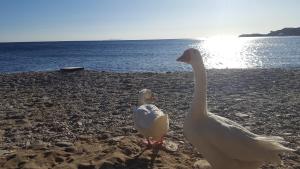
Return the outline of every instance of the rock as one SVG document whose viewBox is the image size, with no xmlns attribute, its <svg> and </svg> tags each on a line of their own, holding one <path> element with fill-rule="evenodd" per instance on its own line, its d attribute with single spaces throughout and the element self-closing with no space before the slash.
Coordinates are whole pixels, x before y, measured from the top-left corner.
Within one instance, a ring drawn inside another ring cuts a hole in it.
<svg viewBox="0 0 300 169">
<path fill-rule="evenodd" d="M 67 147 L 63 150 L 65 151 L 68 152 L 75 152 L 76 150 L 76 148 L 72 146 L 73 147 Z"/>
<path fill-rule="evenodd" d="M 60 163 L 61 163 L 65 160 L 61 157 L 56 157 L 55 160 L 55 162 Z"/>
<path fill-rule="evenodd" d="M 122 127 L 122 129 L 121 130 L 125 133 L 130 133 L 128 132 L 132 131 L 132 127 L 130 126 L 125 126 L 127 127 Z"/>
<path fill-rule="evenodd" d="M 21 160 L 18 164 L 18 165 L 20 168 L 24 168 L 24 165 L 29 161 L 27 160 Z"/>
<path fill-rule="evenodd" d="M 170 152 L 176 152 L 178 149 L 178 144 L 174 142 L 166 140 L 163 144 L 166 150 Z"/>
<path fill-rule="evenodd" d="M 69 147 L 73 146 L 73 143 L 67 142 L 57 142 L 55 145 L 59 147 Z"/>
<path fill-rule="evenodd" d="M 26 156 L 30 159 L 34 159 L 33 158 L 37 157 L 37 154 L 29 154 Z"/>
<path fill-rule="evenodd" d="M 212 169 L 211 165 L 205 160 L 203 159 L 204 160 L 199 160 L 194 163 L 193 168 L 196 169 Z"/>
<path fill-rule="evenodd" d="M 17 119 L 15 120 L 16 124 L 30 124 L 29 120 L 27 119 Z"/>
<path fill-rule="evenodd" d="M 25 146 L 28 148 L 31 144 L 29 140 L 27 140 Z"/>
<path fill-rule="evenodd" d="M 181 144 L 185 144 L 185 142 L 183 141 L 177 141 Z"/>
<path fill-rule="evenodd" d="M 50 107 L 54 105 L 50 98 L 46 96 L 45 95 L 42 99 L 44 103 L 44 104 L 46 107 Z"/>
<path fill-rule="evenodd" d="M 11 112 L 10 114 L 7 114 L 6 119 L 24 119 L 25 117 L 23 114 Z"/>
<path fill-rule="evenodd" d="M 300 146 L 299 146 L 295 149 L 295 153 L 299 155 L 300 155 Z"/>
<path fill-rule="evenodd" d="M 107 139 L 112 137 L 110 133 L 104 133 L 100 135 L 99 138 L 100 139 Z"/>
<path fill-rule="evenodd" d="M 46 101 L 48 102 L 44 102 L 44 105 L 47 107 L 52 107 L 54 104 L 50 101 Z"/>
<path fill-rule="evenodd" d="M 6 156 L 6 160 L 8 161 L 17 157 L 17 154 L 13 153 L 15 154 L 10 154 Z"/>
<path fill-rule="evenodd" d="M 246 99 L 240 98 L 236 98 L 233 100 L 238 101 L 244 101 Z"/>
<path fill-rule="evenodd" d="M 9 154 L 11 152 L 7 150 L 0 150 L 0 156 L 7 154 Z"/>
<path fill-rule="evenodd" d="M 30 147 L 28 147 L 36 150 L 47 150 L 48 148 L 48 146 L 52 145 L 49 143 L 44 142 L 40 140 L 36 140 L 35 142 L 31 143 Z"/>
<path fill-rule="evenodd" d="M 66 160 L 69 164 L 70 163 L 74 161 L 74 158 L 72 157 L 67 157 Z"/>
<path fill-rule="evenodd" d="M 78 139 L 85 141 L 89 141 L 93 138 L 91 136 L 85 135 L 82 135 L 78 136 Z"/>
<path fill-rule="evenodd" d="M 124 137 L 125 136 L 116 136 L 118 137 L 114 137 L 109 140 L 116 142 L 117 142 L 121 141 Z"/>
<path fill-rule="evenodd" d="M 294 134 L 293 133 L 288 132 L 282 133 L 282 134 L 286 136 L 290 136 Z"/>
<path fill-rule="evenodd" d="M 235 116 L 242 118 L 246 118 L 250 116 L 249 115 L 241 113 L 235 113 Z"/>
<path fill-rule="evenodd" d="M 93 164 L 85 163 L 81 163 L 79 164 L 78 165 L 78 169 L 94 169 L 97 167 Z"/>
</svg>

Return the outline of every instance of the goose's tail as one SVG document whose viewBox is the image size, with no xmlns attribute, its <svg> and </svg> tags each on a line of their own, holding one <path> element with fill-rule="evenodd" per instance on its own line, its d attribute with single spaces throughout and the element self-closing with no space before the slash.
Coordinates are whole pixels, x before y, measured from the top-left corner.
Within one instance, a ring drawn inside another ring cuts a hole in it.
<svg viewBox="0 0 300 169">
<path fill-rule="evenodd" d="M 263 144 L 268 148 L 271 150 L 277 151 L 280 152 L 291 152 L 296 150 L 289 148 L 288 148 L 284 146 L 281 144 L 279 143 L 287 143 L 282 137 L 274 136 L 258 136 L 260 137 L 256 137 L 256 141 L 257 140 L 262 144 Z"/>
<path fill-rule="evenodd" d="M 155 119 L 155 124 L 154 122 L 155 128 L 155 136 L 154 136 L 155 138 L 153 139 L 159 139 L 167 133 L 169 129 L 169 119 L 167 114 L 160 116 Z"/>
<path fill-rule="evenodd" d="M 288 148 L 284 146 L 281 144 L 279 143 L 287 143 L 283 138 L 276 136 L 258 136 L 260 137 L 256 137 L 256 139 L 261 146 L 268 152 L 268 161 L 273 163 L 280 164 L 278 165 L 282 164 L 282 162 L 279 156 L 279 153 L 286 152 L 292 152 L 296 150 L 289 148 Z"/>
<path fill-rule="evenodd" d="M 166 129 L 167 131 L 169 128 L 169 119 L 167 114 L 163 114 L 165 115 L 160 116 L 155 119 L 156 124 L 161 127 Z"/>
</svg>

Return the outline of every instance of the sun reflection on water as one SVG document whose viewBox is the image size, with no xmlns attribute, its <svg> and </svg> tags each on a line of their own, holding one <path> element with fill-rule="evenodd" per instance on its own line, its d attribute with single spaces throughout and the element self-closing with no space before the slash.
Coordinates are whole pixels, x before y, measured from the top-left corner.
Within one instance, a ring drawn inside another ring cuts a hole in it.
<svg viewBox="0 0 300 169">
<path fill-rule="evenodd" d="M 255 42 L 256 38 L 241 38 L 229 36 L 218 36 L 214 37 L 208 38 L 191 45 L 191 47 L 199 49 L 203 55 L 205 64 L 207 65 L 207 68 L 218 68 L 216 69 L 225 68 L 242 68 L 261 67 L 262 62 L 261 62 L 260 58 L 255 55 L 256 51 L 260 44 Z"/>
</svg>

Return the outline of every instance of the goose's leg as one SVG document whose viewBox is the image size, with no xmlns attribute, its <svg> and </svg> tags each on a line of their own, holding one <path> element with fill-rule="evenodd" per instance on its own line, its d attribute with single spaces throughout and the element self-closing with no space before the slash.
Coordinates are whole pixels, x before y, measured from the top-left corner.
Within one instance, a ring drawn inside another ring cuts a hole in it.
<svg viewBox="0 0 300 169">
<path fill-rule="evenodd" d="M 157 143 L 157 144 L 162 145 L 164 140 L 164 138 L 162 136 Z"/>
<path fill-rule="evenodd" d="M 152 146 L 151 142 L 148 136 L 147 141 L 147 146 L 150 147 Z"/>
<path fill-rule="evenodd" d="M 162 136 L 157 142 L 154 142 L 158 145 L 163 145 L 164 141 L 164 137 L 166 136 Z"/>
</svg>

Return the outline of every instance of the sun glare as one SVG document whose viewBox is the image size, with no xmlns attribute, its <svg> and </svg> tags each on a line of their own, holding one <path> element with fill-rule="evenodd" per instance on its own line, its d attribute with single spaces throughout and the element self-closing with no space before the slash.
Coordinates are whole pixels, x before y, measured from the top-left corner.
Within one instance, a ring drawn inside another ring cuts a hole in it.
<svg viewBox="0 0 300 169">
<path fill-rule="evenodd" d="M 192 47 L 198 48 L 202 53 L 204 56 L 205 62 L 207 66 L 208 64 L 208 68 L 246 68 L 250 65 L 247 65 L 246 59 L 242 53 L 243 53 L 244 48 L 249 41 L 249 39 L 246 40 L 244 39 L 233 36 L 214 36 L 193 45 Z"/>
</svg>

